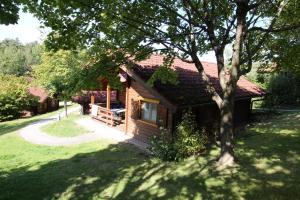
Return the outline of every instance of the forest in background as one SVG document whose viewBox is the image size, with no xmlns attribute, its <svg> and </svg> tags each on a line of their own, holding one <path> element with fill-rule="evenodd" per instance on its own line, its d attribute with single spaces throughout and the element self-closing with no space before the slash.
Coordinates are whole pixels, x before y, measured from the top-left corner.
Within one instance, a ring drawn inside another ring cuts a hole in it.
<svg viewBox="0 0 300 200">
<path fill-rule="evenodd" d="M 0 74 L 6 74 L 18 76 L 22 76 L 29 75 L 32 70 L 32 66 L 40 64 L 40 61 L 41 55 L 43 51 L 43 45 L 39 44 L 38 42 L 34 42 L 25 44 L 22 44 L 18 39 L 12 40 L 14 39 L 6 39 L 0 42 Z"/>
</svg>

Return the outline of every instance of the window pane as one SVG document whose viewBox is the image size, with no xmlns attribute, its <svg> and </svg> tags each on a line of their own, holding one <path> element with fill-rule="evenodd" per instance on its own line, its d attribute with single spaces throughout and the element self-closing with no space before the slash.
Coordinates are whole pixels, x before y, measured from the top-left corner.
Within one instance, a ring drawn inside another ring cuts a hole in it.
<svg viewBox="0 0 300 200">
<path fill-rule="evenodd" d="M 149 103 L 144 102 L 142 105 L 142 117 L 141 115 L 142 119 L 149 120 L 150 118 L 150 107 Z"/>
<path fill-rule="evenodd" d="M 157 116 L 157 105 L 153 103 L 143 102 L 141 108 L 141 119 L 149 121 L 156 122 Z"/>
<path fill-rule="evenodd" d="M 156 122 L 157 112 L 157 105 L 156 104 L 152 104 L 151 113 L 151 119 L 150 120 L 154 122 Z"/>
</svg>

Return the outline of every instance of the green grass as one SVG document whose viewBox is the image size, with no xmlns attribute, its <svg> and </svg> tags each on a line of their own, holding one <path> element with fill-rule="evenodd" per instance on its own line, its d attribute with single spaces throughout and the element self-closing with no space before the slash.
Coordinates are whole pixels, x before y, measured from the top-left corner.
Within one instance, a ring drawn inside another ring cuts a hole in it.
<svg viewBox="0 0 300 200">
<path fill-rule="evenodd" d="M 56 111 L 51 112 L 41 115 L 37 115 L 33 117 L 17 119 L 17 120 L 8 121 L 4 122 L 0 122 L 0 136 L 4 134 L 11 133 L 20 129 L 30 124 L 35 122 L 55 115 L 59 113 L 57 112 L 63 112 L 65 108 L 61 107 Z M 68 106 L 68 109 L 78 106 L 78 104 L 74 104 L 70 106 Z"/>
<path fill-rule="evenodd" d="M 250 126 L 245 133 L 238 138 L 236 144 L 236 154 L 239 160 L 239 166 L 223 171 L 216 170 L 214 163 L 219 151 L 214 147 L 204 155 L 200 157 L 193 157 L 177 163 L 166 163 L 149 157 L 131 145 L 125 144 L 117 144 L 107 140 L 67 147 L 49 147 L 33 145 L 22 140 L 16 133 L 17 128 L 6 129 L 1 127 L 1 132 L 6 130 L 6 134 L 0 134 L 0 199 L 118 199 L 261 199 L 300 199 L 300 111 L 276 116 Z M 24 121 L 17 121 L 14 125 L 19 128 Z"/>
<path fill-rule="evenodd" d="M 54 122 L 41 127 L 41 130 L 46 133 L 53 136 L 64 137 L 72 137 L 87 133 L 88 133 L 88 130 L 87 130 L 83 127 L 77 124 L 75 121 L 83 117 L 78 114 L 72 114 L 67 117 L 69 118 L 63 118 L 59 121 L 56 121 Z"/>
</svg>

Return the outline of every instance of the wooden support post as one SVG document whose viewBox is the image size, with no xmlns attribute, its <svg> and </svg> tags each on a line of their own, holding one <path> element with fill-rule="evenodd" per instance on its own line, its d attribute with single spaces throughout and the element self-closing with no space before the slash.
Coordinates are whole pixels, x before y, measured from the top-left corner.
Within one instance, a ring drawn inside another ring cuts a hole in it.
<svg viewBox="0 0 300 200">
<path fill-rule="evenodd" d="M 128 125 L 128 113 L 129 115 L 128 110 L 128 97 L 129 99 L 128 95 L 129 91 L 129 86 L 128 88 L 126 83 L 126 93 L 125 106 L 125 110 L 126 108 L 125 113 L 125 132 L 127 135 L 127 131 L 128 127 L 127 129 Z"/>
<path fill-rule="evenodd" d="M 93 94 L 91 97 L 91 104 L 94 104 L 95 102 L 95 96 Z"/>
<path fill-rule="evenodd" d="M 107 106 L 107 110 L 110 110 L 110 105 L 111 93 L 111 89 L 109 83 L 107 85 L 107 103 L 106 101 Z"/>
</svg>

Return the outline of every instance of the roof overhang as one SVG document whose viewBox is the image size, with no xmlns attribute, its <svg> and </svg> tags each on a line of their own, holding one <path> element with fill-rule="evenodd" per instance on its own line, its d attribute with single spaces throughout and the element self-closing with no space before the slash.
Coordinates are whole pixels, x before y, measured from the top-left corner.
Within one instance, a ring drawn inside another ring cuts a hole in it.
<svg viewBox="0 0 300 200">
<path fill-rule="evenodd" d="M 177 108 L 177 106 L 172 103 L 168 100 L 162 95 L 154 88 L 152 87 L 148 84 L 141 78 L 132 70 L 128 67 L 124 66 L 119 67 L 125 72 L 126 72 L 128 76 L 129 76 L 143 86 L 147 91 L 153 95 L 164 105 L 171 110 L 172 113 L 176 112 Z"/>
</svg>

